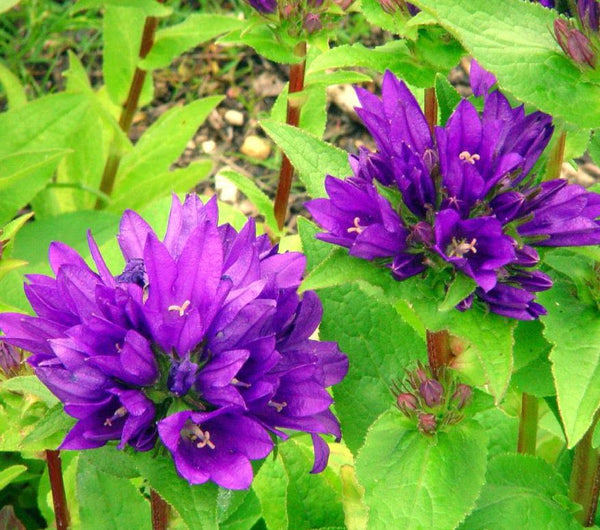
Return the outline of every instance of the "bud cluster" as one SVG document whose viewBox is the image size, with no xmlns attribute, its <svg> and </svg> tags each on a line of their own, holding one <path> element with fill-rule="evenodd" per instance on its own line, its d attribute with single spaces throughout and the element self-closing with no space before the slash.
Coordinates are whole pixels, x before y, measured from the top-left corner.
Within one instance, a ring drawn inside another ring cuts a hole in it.
<svg viewBox="0 0 600 530">
<path fill-rule="evenodd" d="M 600 25 L 600 3 L 596 0 L 577 0 L 577 7 L 574 18 L 568 20 L 561 18 L 556 19 L 554 23 L 554 32 L 557 42 L 565 53 L 577 64 L 595 67 L 600 39 L 598 34 Z"/>
<path fill-rule="evenodd" d="M 297 35 L 302 31 L 308 34 L 314 33 L 322 29 L 328 12 L 333 6 L 334 9 L 345 11 L 349 8 L 354 0 L 247 0 L 248 3 L 263 15 L 278 15 L 280 20 L 288 25 L 288 30 Z"/>
<path fill-rule="evenodd" d="M 391 389 L 396 398 L 396 405 L 403 414 L 416 422 L 418 428 L 423 434 L 432 435 L 448 426 L 460 422 L 464 417 L 463 410 L 472 397 L 472 390 L 470 386 L 460 383 L 456 379 L 449 371 L 442 369 L 435 376 L 430 368 L 419 363 L 416 369 L 408 373 L 403 383 L 394 382 Z"/>
<path fill-rule="evenodd" d="M 22 361 L 23 361 L 22 350 L 5 342 L 0 340 L 0 379 L 14 377 L 20 374 L 26 368 Z"/>
</svg>

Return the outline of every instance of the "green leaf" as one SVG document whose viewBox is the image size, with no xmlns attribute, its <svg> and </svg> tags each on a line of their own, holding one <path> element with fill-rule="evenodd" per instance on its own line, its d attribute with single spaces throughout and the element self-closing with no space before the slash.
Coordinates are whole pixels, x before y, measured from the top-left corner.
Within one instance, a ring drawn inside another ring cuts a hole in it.
<svg viewBox="0 0 600 530">
<path fill-rule="evenodd" d="M 27 467 L 23 465 L 14 465 L 1 470 L 0 471 L 0 491 L 10 484 L 11 482 L 25 471 L 27 470 Z"/>
<path fill-rule="evenodd" d="M 191 485 L 184 479 L 177 474 L 171 458 L 154 458 L 147 452 L 135 454 L 135 464 L 140 473 L 154 490 L 177 511 L 190 530 L 198 528 L 209 530 L 218 529 L 217 514 L 217 498 L 218 488 L 212 481 L 201 485 Z"/>
<path fill-rule="evenodd" d="M 369 425 L 395 401 L 390 389 L 393 380 L 402 379 L 406 369 L 412 366 L 416 360 L 425 360 L 425 346 L 423 341 L 400 317 L 389 304 L 383 303 L 350 286 L 345 286 L 319 292 L 324 311 L 320 329 L 320 339 L 330 341 L 337 341 L 340 348 L 349 358 L 349 370 L 344 380 L 333 388 L 337 413 L 343 426 L 344 440 L 349 449 L 355 453 L 362 444 Z"/>
<path fill-rule="evenodd" d="M 75 419 L 67 415 L 64 410 L 62 403 L 58 403 L 50 409 L 48 411 L 36 425 L 34 430 L 25 437 L 22 442 L 22 447 L 27 449 L 32 445 L 38 445 L 59 432 L 62 438 L 66 432 L 68 432 L 75 423 Z M 53 447 L 53 444 L 47 443 L 47 447 Z"/>
<path fill-rule="evenodd" d="M 22 107 L 0 114 L 0 156 L 12 155 L 20 151 L 37 151 L 41 149 L 53 149 L 69 147 L 65 143 L 65 139 L 78 125 L 80 120 L 89 110 L 89 98 L 82 94 L 75 94 L 60 93 L 39 98 Z"/>
<path fill-rule="evenodd" d="M 235 185 L 250 201 L 257 209 L 260 214 L 265 218 L 265 221 L 270 230 L 275 234 L 279 233 L 277 222 L 274 215 L 273 207 L 273 203 L 269 197 L 255 184 L 253 180 L 235 171 L 226 168 L 218 173 L 227 179 Z"/>
<path fill-rule="evenodd" d="M 32 394 L 41 399 L 48 407 L 52 407 L 58 403 L 58 400 L 38 378 L 32 375 L 33 376 L 20 376 L 8 379 L 0 384 L 0 388 L 23 394 Z"/>
<path fill-rule="evenodd" d="M 277 452 L 272 456 L 267 457 L 253 481 L 252 487 L 258 497 L 267 529 L 272 530 L 285 529 L 289 528 L 289 523 L 287 505 L 287 501 L 289 481 L 289 477 L 281 455 Z"/>
<path fill-rule="evenodd" d="M 0 224 L 4 224 L 12 219 L 19 209 L 26 205 L 38 192 L 44 188 L 62 157 L 70 151 L 64 149 L 48 149 L 37 151 L 23 151 L 7 156 L 0 156 Z"/>
<path fill-rule="evenodd" d="M 222 100 L 222 96 L 213 96 L 197 100 L 185 106 L 171 108 L 149 127 L 137 143 L 132 151 L 123 157 L 118 172 L 114 190 L 115 196 L 122 196 L 128 195 L 130 190 L 139 186 L 140 181 L 144 182 L 150 176 L 155 175 L 159 172 L 166 172 L 184 150 L 187 143 L 216 105 Z"/>
<path fill-rule="evenodd" d="M 261 517 L 261 506 L 255 493 L 251 490 L 234 491 L 220 488 L 218 498 L 218 506 L 220 510 L 219 525 L 219 530 L 250 530 Z M 224 511 L 220 511 L 223 506 L 225 507 Z"/>
<path fill-rule="evenodd" d="M 130 178 L 120 183 L 112 197 L 108 209 L 115 212 L 120 212 L 127 208 L 137 210 L 156 199 L 172 193 L 187 193 L 208 176 L 213 167 L 211 160 L 198 160 L 184 168 L 180 168 L 170 171 L 151 173 L 137 180 Z"/>
<path fill-rule="evenodd" d="M 531 104 L 554 116 L 587 128 L 597 127 L 600 123 L 600 86 L 589 82 L 584 72 L 579 68 L 561 51 L 551 30 L 556 13 L 539 5 L 519 0 L 505 0 L 501 2 L 490 2 L 486 0 L 415 0 L 415 5 L 435 15 L 443 26 L 456 36 L 470 53 L 475 56 L 482 66 L 495 74 L 501 88 L 512 92 L 518 99 Z"/>
<path fill-rule="evenodd" d="M 251 47 L 260 55 L 272 61 L 284 64 L 290 64 L 299 62 L 302 59 L 294 53 L 294 47 L 296 42 L 287 35 L 287 32 L 281 32 L 277 33 L 268 25 L 261 21 L 255 25 L 248 21 L 243 21 L 242 28 L 233 31 L 229 34 L 219 39 L 219 44 L 243 44 Z"/>
<path fill-rule="evenodd" d="M 339 84 L 354 84 L 370 82 L 372 81 L 372 77 L 364 73 L 347 70 L 340 70 L 336 71 L 328 71 L 330 72 L 321 71 L 309 72 L 305 79 L 305 87 L 309 87 L 315 85 L 324 85 L 329 86 Z"/>
<path fill-rule="evenodd" d="M 456 305 L 470 295 L 476 289 L 477 285 L 473 279 L 459 272 L 456 276 L 454 280 L 449 286 L 445 297 L 443 301 L 439 306 L 439 311 L 450 311 L 455 310 Z"/>
<path fill-rule="evenodd" d="M 80 10 L 105 6 L 117 6 L 131 8 L 136 8 L 142 10 L 145 16 L 165 17 L 172 13 L 172 8 L 160 4 L 153 0 L 78 0 L 75 9 Z"/>
<path fill-rule="evenodd" d="M 434 528 L 452 530 L 470 512 L 484 483 L 486 465 L 487 437 L 485 431 L 475 422 L 463 423 L 432 437 L 426 436 L 415 430 L 406 430 L 401 421 L 401 413 L 394 408 L 381 416 L 370 428 L 364 445 L 357 458 L 357 475 L 365 490 L 365 502 L 369 507 L 369 529 L 397 528 L 408 529 Z"/>
<path fill-rule="evenodd" d="M 340 470 L 340 475 L 342 482 L 342 486 L 343 496 L 342 500 L 345 514 L 345 525 L 348 530 L 363 530 L 367 528 L 368 518 L 368 508 L 363 504 L 364 490 L 357 480 L 355 470 L 351 465 L 343 465 Z"/>
<path fill-rule="evenodd" d="M 551 364 L 548 356 L 552 346 L 544 337 L 542 324 L 538 321 L 519 321 L 514 334 L 515 341 L 514 356 L 515 370 L 511 382 L 521 392 L 525 392 L 540 398 L 555 395 L 554 381 L 551 371 Z"/>
<path fill-rule="evenodd" d="M 21 0 L 0 0 L 0 13 L 6 12 L 7 11 L 18 4 Z"/>
<path fill-rule="evenodd" d="M 135 478 L 139 476 L 139 472 L 135 464 L 135 460 L 132 456 L 131 449 L 119 450 L 113 445 L 107 445 L 96 449 L 85 452 L 86 458 L 86 463 L 96 468 L 103 473 L 112 475 L 121 478 Z"/>
<path fill-rule="evenodd" d="M 311 197 L 325 197 L 324 179 L 327 174 L 343 177 L 349 175 L 351 171 L 347 158 L 347 153 L 321 140 L 310 134 L 289 125 L 282 124 L 271 120 L 263 120 L 260 125 L 274 141 L 286 154 L 298 172 L 300 178 Z"/>
<path fill-rule="evenodd" d="M 142 495 L 138 488 L 133 485 L 130 480 L 105 473 L 96 467 L 89 459 L 88 452 L 82 452 L 79 458 L 77 473 L 77 498 L 79 503 L 82 528 L 94 528 L 94 530 L 110 530 L 118 528 L 147 528 L 151 519 L 149 502 Z"/>
<path fill-rule="evenodd" d="M 552 530 L 564 530 L 581 528 L 572 515 L 565 507 L 569 505 L 567 494 L 567 487 L 564 481 L 554 470 L 552 466 L 541 459 L 527 455 L 514 454 L 498 456 L 490 461 L 486 478 L 486 483 L 477 502 L 476 508 L 459 529 L 464 530 L 490 528 L 501 530 L 512 530 L 516 528 L 527 530 L 538 530 L 542 528 Z"/>
<path fill-rule="evenodd" d="M 307 259 L 307 264 L 306 273 L 310 272 L 319 264 L 328 257 L 332 250 L 330 244 L 316 239 L 316 235 L 320 230 L 318 226 L 304 217 L 298 217 L 298 228 L 301 241 L 301 245 Z"/>
<path fill-rule="evenodd" d="M 189 15 L 184 22 L 157 31 L 153 47 L 140 66 L 145 69 L 154 69 L 168 66 L 175 58 L 184 52 L 230 31 L 244 27 L 247 22 L 233 17 L 221 15 L 200 13 Z"/>
<path fill-rule="evenodd" d="M 576 297 L 576 292 L 571 283 L 559 279 L 550 290 L 539 294 L 540 301 L 548 310 L 548 315 L 541 318 L 545 328 L 544 335 L 553 346 L 550 356 L 556 388 L 558 404 L 567 436 L 568 447 L 573 447 L 582 437 L 591 425 L 594 414 L 600 405 L 600 315 L 597 306 L 585 303 Z"/>
<path fill-rule="evenodd" d="M 448 119 L 462 98 L 455 88 L 450 83 L 446 77 L 439 74 L 437 74 L 435 80 L 435 90 L 440 114 L 439 123 L 442 127 L 445 125 Z"/>
<path fill-rule="evenodd" d="M 7 67 L 0 63 L 0 83 L 6 94 L 9 109 L 13 110 L 24 106 L 27 102 L 25 90 L 17 76 L 14 75 Z M 0 12 L 2 11 L 1 6 L 1 0 L 0 1 Z"/>
<path fill-rule="evenodd" d="M 104 50 L 103 55 L 103 74 L 106 88 L 113 103 L 121 107 L 126 101 L 139 58 L 140 47 L 145 20 L 145 12 L 139 8 L 122 6 L 121 2 L 113 4 L 106 3 L 103 21 Z M 152 76 L 146 76 L 140 99 L 141 106 L 153 98 Z"/>
</svg>

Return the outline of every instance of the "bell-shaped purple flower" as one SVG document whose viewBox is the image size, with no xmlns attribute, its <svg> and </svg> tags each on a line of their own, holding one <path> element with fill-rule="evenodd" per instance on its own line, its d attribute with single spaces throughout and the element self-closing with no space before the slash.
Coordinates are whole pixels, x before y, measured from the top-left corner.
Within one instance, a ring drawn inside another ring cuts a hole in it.
<svg viewBox="0 0 600 530">
<path fill-rule="evenodd" d="M 277 9 L 277 0 L 246 0 L 250 5 L 259 12 L 265 14 L 270 14 L 274 13 Z"/>
<path fill-rule="evenodd" d="M 398 281 L 421 273 L 426 274 L 429 266 L 436 271 L 445 267 L 475 279 L 477 288 L 456 307 L 465 311 L 481 301 L 493 312 L 519 319 L 533 319 L 544 313 L 533 293 L 550 288 L 548 276 L 530 269 L 538 264 L 539 257 L 533 246 L 573 246 L 598 244 L 600 240 L 600 196 L 560 179 L 537 184 L 531 171 L 550 140 L 553 129 L 550 116 L 539 112 L 526 115 L 523 106 L 514 108 L 500 91 L 489 91 L 496 80 L 474 61 L 472 79 L 474 91 L 485 99 L 481 113 L 470 101 L 461 101 L 444 127 L 436 127 L 432 138 L 425 116 L 407 86 L 388 72 L 384 77 L 381 99 L 362 89 L 356 89 L 361 105 L 357 112 L 374 138 L 378 149 L 374 154 L 363 148 L 358 155 L 350 157 L 353 176 L 344 181 L 327 176 L 326 189 L 330 198 L 310 201 L 306 206 L 325 231 L 316 237 L 349 248 L 352 255 L 388 266 Z"/>
<path fill-rule="evenodd" d="M 90 235 L 89 245 L 98 272 L 94 272 L 74 250 L 57 242 L 50 246 L 50 261 L 55 277 L 32 275 L 25 290 L 37 317 L 10 313 L 0 315 L 0 323 L 7 343 L 28 349 L 34 354 L 28 359 L 36 374 L 64 404 L 66 412 L 78 420 L 61 445 L 65 450 L 99 447 L 112 439 L 141 451 L 153 449 L 158 437 L 171 452 L 179 473 L 193 484 L 211 480 L 227 488 L 248 488 L 253 477 L 249 460 L 262 458 L 274 447 L 270 434 L 285 438 L 282 428 L 306 432 L 312 435 L 315 449 L 315 472 L 324 469 L 330 451 L 320 435 L 341 436 L 339 424 L 329 409 L 333 401 L 325 388 L 342 380 L 347 370 L 347 360 L 334 343 L 311 340 L 321 318 L 321 304 L 313 292 L 297 293 L 305 267 L 305 257 L 297 253 L 279 254 L 264 235 L 257 238 L 252 220 L 238 233 L 229 225 L 218 225 L 216 200 L 204 204 L 193 194 L 182 203 L 174 196 L 165 237 L 161 242 L 149 225 L 133 211 L 123 213 L 118 240 L 126 263 L 123 273 L 113 276 Z M 181 411 L 169 416 L 167 409 Z"/>
</svg>

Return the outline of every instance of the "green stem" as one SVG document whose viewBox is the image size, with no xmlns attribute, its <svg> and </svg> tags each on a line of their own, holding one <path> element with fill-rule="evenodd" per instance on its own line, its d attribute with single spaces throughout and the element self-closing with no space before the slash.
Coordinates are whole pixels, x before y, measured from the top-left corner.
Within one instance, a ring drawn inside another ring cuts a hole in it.
<svg viewBox="0 0 600 530">
<path fill-rule="evenodd" d="M 522 454 L 528 454 L 535 455 L 537 443 L 538 413 L 539 403 L 536 397 L 523 392 L 519 427 L 517 451 Z"/>
<path fill-rule="evenodd" d="M 170 510 L 169 506 L 159 494 L 152 489 L 151 492 L 151 506 L 152 528 L 154 530 L 167 530 Z"/>
<path fill-rule="evenodd" d="M 552 180 L 560 178 L 564 156 L 566 137 L 566 132 L 562 131 L 559 136 L 557 141 L 550 153 L 546 171 L 545 180 Z"/>
<path fill-rule="evenodd" d="M 301 103 L 290 96 L 295 93 L 300 92 L 304 89 L 304 84 L 307 46 L 306 42 L 299 42 L 294 52 L 302 60 L 298 63 L 292 64 L 290 68 L 290 75 L 288 97 L 286 123 L 295 127 L 298 127 L 301 108 Z M 288 207 L 289 197 L 294 169 L 290 161 L 287 156 L 283 154 L 280 170 L 278 186 L 274 206 L 274 213 L 280 230 L 283 229 Z"/>
<path fill-rule="evenodd" d="M 122 110 L 119 121 L 119 125 L 122 131 L 128 134 L 135 114 L 146 77 L 147 71 L 136 66 L 128 94 Z M 110 196 L 113 190 L 116 177 L 121 159 L 121 153 L 117 150 L 113 140 L 104 169 L 100 185 L 100 192 L 105 196 Z M 140 48 L 139 55 L 140 60 L 144 59 L 152 48 L 158 21 L 157 17 L 147 17 L 145 21 Z M 107 202 L 99 196 L 95 205 L 95 209 L 101 209 Z M 164 0 L 156 0 L 160 3 L 164 3 Z"/>
<path fill-rule="evenodd" d="M 592 443 L 593 434 L 600 415 L 597 413 L 590 428 L 576 446 L 570 483 L 570 490 L 569 495 L 572 501 L 582 505 L 583 510 L 577 513 L 576 517 L 583 526 L 588 527 L 593 526 L 598 502 L 598 494 L 600 486 L 600 458 L 597 450 L 593 448 Z"/>
</svg>

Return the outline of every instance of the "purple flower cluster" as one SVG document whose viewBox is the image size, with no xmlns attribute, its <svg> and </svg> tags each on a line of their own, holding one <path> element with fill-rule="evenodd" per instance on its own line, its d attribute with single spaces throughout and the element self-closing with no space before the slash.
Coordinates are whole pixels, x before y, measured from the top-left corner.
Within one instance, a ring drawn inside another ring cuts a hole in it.
<svg viewBox="0 0 600 530">
<path fill-rule="evenodd" d="M 422 110 L 406 85 L 388 71 L 384 78 L 381 99 L 362 89 L 356 89 L 362 107 L 356 110 L 377 143 L 376 153 L 363 148 L 349 159 L 354 175 L 344 180 L 328 176 L 324 184 L 329 197 L 310 201 L 306 206 L 326 232 L 318 235 L 319 239 L 349 248 L 352 256 L 385 263 L 398 281 L 429 271 L 453 270 L 471 277 L 476 283 L 477 289 L 457 307 L 464 311 L 476 300 L 483 302 L 495 313 L 518 319 L 534 319 L 545 313 L 544 308 L 535 302 L 535 293 L 549 288 L 553 284 L 547 275 L 535 269 L 540 259 L 533 246 L 574 246 L 600 244 L 600 196 L 563 180 L 536 183 L 531 171 L 552 135 L 551 117 L 540 112 L 526 115 L 523 107 L 513 108 L 499 91 L 486 92 L 494 82 L 494 77 L 475 65 L 472 82 L 476 92 L 484 94 L 484 110 L 480 114 L 471 102 L 462 100 L 444 127 L 436 127 L 432 135 Z"/>
<path fill-rule="evenodd" d="M 165 238 L 161 242 L 149 225 L 133 210 L 123 213 L 118 240 L 127 264 L 122 274 L 113 277 L 89 233 L 89 247 L 98 272 L 94 272 L 75 251 L 62 243 L 53 243 L 48 251 L 54 276 L 30 275 L 24 290 L 37 316 L 8 313 L 0 315 L 0 325 L 6 342 L 34 353 L 28 360 L 43 383 L 63 402 L 67 413 L 78 420 L 64 440 L 61 449 L 88 449 L 102 446 L 110 439 L 144 452 L 154 447 L 158 437 L 171 453 L 179 473 L 193 485 L 211 480 L 228 489 L 248 488 L 252 479 L 251 460 L 263 458 L 274 448 L 271 433 L 285 439 L 283 428 L 312 433 L 315 450 L 315 473 L 325 468 L 329 449 L 319 434 L 341 435 L 338 421 L 329 409 L 333 401 L 325 388 L 342 380 L 347 370 L 347 360 L 334 343 L 311 340 L 321 318 L 321 305 L 314 292 L 296 294 L 305 268 L 305 257 L 298 253 L 278 253 L 265 236 L 256 237 L 254 223 L 250 220 L 239 233 L 227 224 L 218 226 L 216 200 L 203 205 L 196 195 L 189 195 L 183 204 L 174 196 Z"/>
</svg>

